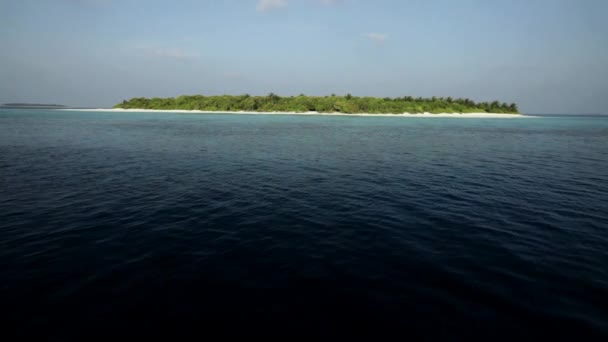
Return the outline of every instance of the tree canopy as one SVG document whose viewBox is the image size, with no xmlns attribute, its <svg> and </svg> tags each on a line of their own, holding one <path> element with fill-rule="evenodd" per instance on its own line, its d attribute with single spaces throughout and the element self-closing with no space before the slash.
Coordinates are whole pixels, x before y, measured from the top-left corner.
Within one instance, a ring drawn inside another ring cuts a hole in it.
<svg viewBox="0 0 608 342">
<path fill-rule="evenodd" d="M 490 102 L 475 102 L 469 99 L 436 97 L 428 98 L 415 98 L 408 96 L 394 98 L 358 97 L 348 94 L 344 96 L 307 96 L 303 95 L 284 97 L 271 93 L 266 96 L 237 95 L 207 96 L 200 95 L 186 96 L 181 96 L 174 98 L 134 98 L 118 104 L 113 108 L 134 109 L 182 110 L 225 111 L 280 112 L 308 112 L 313 111 L 325 113 L 346 113 L 350 114 L 361 113 L 379 114 L 388 113 L 478 113 L 518 113 L 518 108 L 515 103 L 509 104 L 496 101 Z"/>
</svg>

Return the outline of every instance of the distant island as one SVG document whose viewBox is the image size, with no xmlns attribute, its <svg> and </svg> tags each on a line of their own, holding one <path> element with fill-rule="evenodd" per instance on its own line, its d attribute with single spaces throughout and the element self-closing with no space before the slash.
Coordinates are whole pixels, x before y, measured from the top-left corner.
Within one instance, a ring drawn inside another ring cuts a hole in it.
<svg viewBox="0 0 608 342">
<path fill-rule="evenodd" d="M 303 95 L 284 97 L 271 93 L 266 96 L 237 95 L 207 96 L 200 95 L 188 96 L 181 96 L 174 98 L 132 98 L 114 106 L 115 109 L 170 110 L 188 110 L 228 112 L 282 112 L 305 113 L 309 112 L 353 114 L 395 114 L 408 113 L 412 114 L 431 113 L 435 114 L 444 113 L 478 113 L 519 114 L 518 106 L 514 103 L 508 104 L 497 101 L 489 102 L 475 102 L 469 99 L 447 97 L 417 98 L 409 96 L 393 98 L 359 97 L 350 95 L 340 96 L 335 95 L 325 96 L 307 96 Z"/>
<path fill-rule="evenodd" d="M 0 108 L 26 108 L 51 109 L 56 109 L 67 108 L 66 106 L 54 104 L 42 104 L 22 103 L 8 103 L 0 105 Z"/>
</svg>

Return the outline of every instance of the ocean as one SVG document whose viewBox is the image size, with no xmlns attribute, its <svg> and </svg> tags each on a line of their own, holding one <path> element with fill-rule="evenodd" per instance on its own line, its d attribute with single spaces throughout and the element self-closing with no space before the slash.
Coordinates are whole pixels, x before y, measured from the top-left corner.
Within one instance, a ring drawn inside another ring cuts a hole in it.
<svg viewBox="0 0 608 342">
<path fill-rule="evenodd" d="M 90 112 L 0 109 L 0 298 L 5 330 L 15 336 L 62 340 L 119 336 L 180 338 L 211 335 L 299 337 L 403 337 L 446 340 L 540 338 L 551 336 L 599 340 L 608 338 L 608 116 L 549 116 L 515 119 L 479 119 Z"/>
</svg>

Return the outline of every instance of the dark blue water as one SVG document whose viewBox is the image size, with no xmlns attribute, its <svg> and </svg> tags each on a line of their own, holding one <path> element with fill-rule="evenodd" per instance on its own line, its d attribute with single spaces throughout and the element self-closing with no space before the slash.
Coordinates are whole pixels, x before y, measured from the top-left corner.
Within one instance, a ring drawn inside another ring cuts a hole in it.
<svg viewBox="0 0 608 342">
<path fill-rule="evenodd" d="M 608 334 L 608 117 L 555 117 L 514 119 L 391 118 L 110 113 L 4 110 L 0 111 L 0 305 L 8 332 L 57 340 L 110 336 L 205 336 L 213 331 L 232 335 L 325 336 L 403 336 L 439 339 L 559 337 L 568 338 L 606 338 Z"/>
</svg>

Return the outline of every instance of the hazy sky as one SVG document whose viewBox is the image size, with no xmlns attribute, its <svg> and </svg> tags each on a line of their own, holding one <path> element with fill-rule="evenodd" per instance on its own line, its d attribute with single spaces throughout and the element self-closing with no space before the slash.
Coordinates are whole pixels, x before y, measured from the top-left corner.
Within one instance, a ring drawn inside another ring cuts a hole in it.
<svg viewBox="0 0 608 342">
<path fill-rule="evenodd" d="M 184 94 L 266 94 L 295 95 L 302 93 L 314 95 L 341 94 L 384 96 L 447 96 L 515 102 L 527 113 L 607 113 L 608 102 L 608 0 L 222 0 L 0 0 L 0 102 L 48 102 L 79 106 L 110 106 L 124 99 L 139 96 L 174 96 Z"/>
</svg>

